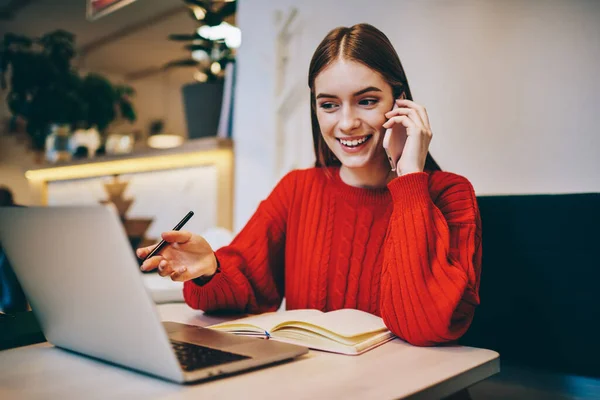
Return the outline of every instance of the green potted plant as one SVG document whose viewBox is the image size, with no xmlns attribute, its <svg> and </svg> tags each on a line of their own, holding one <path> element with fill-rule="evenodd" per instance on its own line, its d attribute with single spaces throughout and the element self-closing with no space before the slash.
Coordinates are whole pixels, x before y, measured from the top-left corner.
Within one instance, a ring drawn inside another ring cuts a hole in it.
<svg viewBox="0 0 600 400">
<path fill-rule="evenodd" d="M 136 115 L 130 99 L 135 93 L 132 87 L 125 85 L 114 85 L 107 79 L 100 74 L 90 73 L 82 79 L 79 93 L 84 105 L 82 119 L 88 127 L 96 126 L 100 132 L 104 132 L 113 121 L 119 116 L 127 120 L 132 121 L 136 121 Z"/>
<path fill-rule="evenodd" d="M 62 30 L 58 30 L 36 38 L 6 33 L 0 46 L 0 83 L 3 90 L 10 88 L 6 100 L 14 118 L 21 118 L 26 121 L 27 131 L 31 139 L 32 149 L 43 150 L 52 126 L 63 126 L 88 128 L 95 127 L 102 133 L 119 116 L 133 122 L 136 117 L 130 98 L 135 93 L 131 87 L 122 85 L 114 86 L 103 76 L 91 73 L 83 77 L 70 65 L 75 55 L 75 35 Z"/>
<path fill-rule="evenodd" d="M 69 32 L 58 30 L 34 39 L 25 36 L 8 33 L 4 36 L 0 49 L 0 80 L 3 91 L 7 88 L 7 76 L 10 68 L 10 88 L 6 100 L 13 116 L 23 118 L 27 123 L 27 131 L 31 138 L 32 147 L 37 150 L 43 149 L 51 124 L 73 124 L 82 118 L 83 106 L 79 94 L 81 80 L 78 74 L 71 66 L 71 61 L 75 55 L 74 36 Z"/>
</svg>

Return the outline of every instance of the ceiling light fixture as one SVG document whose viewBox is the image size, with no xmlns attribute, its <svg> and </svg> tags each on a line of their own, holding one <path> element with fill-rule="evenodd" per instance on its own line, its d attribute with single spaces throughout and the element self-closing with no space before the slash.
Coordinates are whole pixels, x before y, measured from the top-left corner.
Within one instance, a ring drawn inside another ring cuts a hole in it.
<svg viewBox="0 0 600 400">
<path fill-rule="evenodd" d="M 192 11 L 196 19 L 199 21 L 204 19 L 206 15 L 206 10 L 203 8 L 199 6 L 191 6 Z"/>
<path fill-rule="evenodd" d="M 152 148 L 159 149 L 165 149 L 177 147 L 183 144 L 184 140 L 182 136 L 178 135 L 170 134 L 159 134 L 150 136 L 147 140 L 147 145 Z"/>
<path fill-rule="evenodd" d="M 216 61 L 212 63 L 210 69 L 212 73 L 216 75 L 220 73 L 222 69 L 220 63 Z"/>
<path fill-rule="evenodd" d="M 199 82 L 206 82 L 208 78 L 207 74 L 201 71 L 196 71 L 194 74 L 194 79 L 198 81 Z"/>
<path fill-rule="evenodd" d="M 241 30 L 238 28 L 229 24 L 226 22 L 222 22 L 221 24 L 213 27 L 206 25 L 201 26 L 197 31 L 198 34 L 210 40 L 224 40 L 226 44 L 229 48 L 238 48 L 241 44 Z"/>
</svg>

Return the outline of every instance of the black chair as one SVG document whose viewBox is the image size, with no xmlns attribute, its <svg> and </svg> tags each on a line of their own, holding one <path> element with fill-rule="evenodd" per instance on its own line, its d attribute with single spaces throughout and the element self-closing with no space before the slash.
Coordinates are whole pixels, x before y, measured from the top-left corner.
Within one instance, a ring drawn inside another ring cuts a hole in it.
<svg viewBox="0 0 600 400">
<path fill-rule="evenodd" d="M 600 193 L 588 194 L 489 196 L 477 197 L 482 219 L 483 239 L 483 254 L 480 292 L 481 304 L 476 311 L 472 326 L 461 340 L 461 344 L 492 349 L 500 352 L 503 365 L 523 366 L 548 371 L 592 377 L 600 377 Z"/>
<path fill-rule="evenodd" d="M 28 302 L 19 282 L 0 244 L 0 312 L 9 313 L 24 311 L 28 310 Z"/>
<path fill-rule="evenodd" d="M 32 311 L 29 311 L 29 304 L 21 286 L 0 243 L 0 350 L 46 341 L 36 318 Z M 20 207 L 12 202 L 12 193 L 4 188 L 0 187 L 0 205 L 5 206 Z"/>
<path fill-rule="evenodd" d="M 0 246 L 0 350 L 42 342 L 46 340 L 42 332 L 38 322 L 33 312 L 28 310 L 29 306 L 25 295 L 17 278 Z"/>
</svg>

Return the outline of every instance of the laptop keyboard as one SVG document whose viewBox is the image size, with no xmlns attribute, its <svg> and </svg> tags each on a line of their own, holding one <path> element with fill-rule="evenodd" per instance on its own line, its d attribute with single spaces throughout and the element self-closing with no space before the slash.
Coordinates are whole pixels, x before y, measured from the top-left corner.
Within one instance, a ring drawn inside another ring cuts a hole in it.
<svg viewBox="0 0 600 400">
<path fill-rule="evenodd" d="M 228 363 L 245 359 L 249 359 L 250 357 L 223 351 L 194 344 L 171 340 L 171 344 L 184 371 L 188 372 L 200 369 Z"/>
</svg>

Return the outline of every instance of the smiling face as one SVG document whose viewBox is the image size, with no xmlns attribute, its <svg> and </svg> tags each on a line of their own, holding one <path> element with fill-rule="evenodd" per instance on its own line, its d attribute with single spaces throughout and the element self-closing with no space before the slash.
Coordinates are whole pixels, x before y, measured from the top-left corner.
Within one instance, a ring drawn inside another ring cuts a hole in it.
<svg viewBox="0 0 600 400">
<path fill-rule="evenodd" d="M 325 142 L 344 167 L 352 169 L 377 168 L 387 164 L 385 153 L 382 146 L 383 137 L 385 130 L 382 126 L 387 120 L 384 114 L 391 110 L 393 105 L 392 88 L 379 73 L 360 63 L 353 61 L 338 59 L 319 73 L 315 79 L 314 88 L 316 103 L 316 114 L 320 129 Z"/>
</svg>

